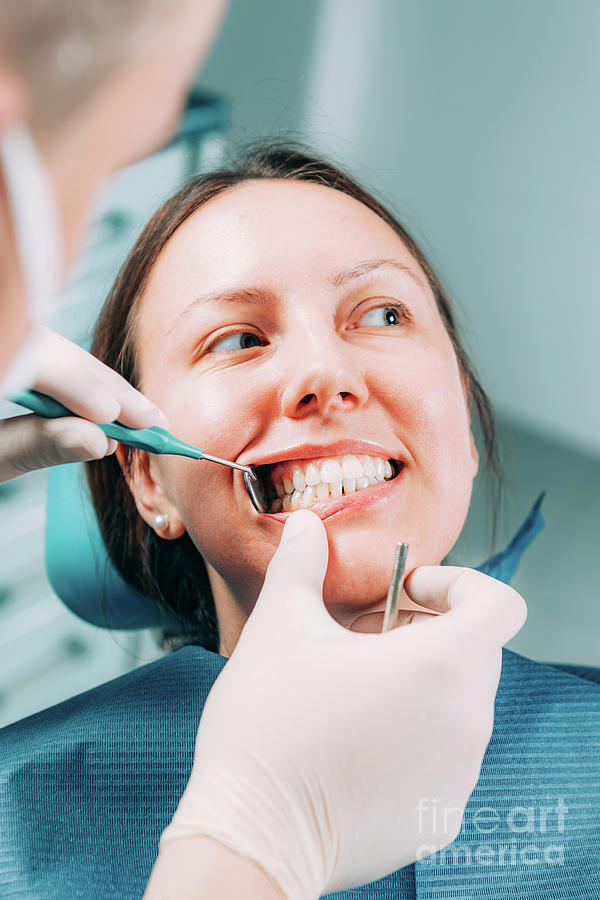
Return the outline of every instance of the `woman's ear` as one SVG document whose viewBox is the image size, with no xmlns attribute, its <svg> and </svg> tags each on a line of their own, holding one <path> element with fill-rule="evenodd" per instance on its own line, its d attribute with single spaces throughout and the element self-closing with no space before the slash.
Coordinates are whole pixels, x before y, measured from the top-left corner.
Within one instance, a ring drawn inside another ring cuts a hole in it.
<svg viewBox="0 0 600 900">
<path fill-rule="evenodd" d="M 150 453 L 136 451 L 136 455 L 130 468 L 126 464 L 126 447 L 119 443 L 115 453 L 135 501 L 139 513 L 146 523 L 151 526 L 159 537 L 169 540 L 177 539 L 185 533 L 186 529 L 176 508 L 167 497 L 153 468 L 150 461 Z"/>
</svg>

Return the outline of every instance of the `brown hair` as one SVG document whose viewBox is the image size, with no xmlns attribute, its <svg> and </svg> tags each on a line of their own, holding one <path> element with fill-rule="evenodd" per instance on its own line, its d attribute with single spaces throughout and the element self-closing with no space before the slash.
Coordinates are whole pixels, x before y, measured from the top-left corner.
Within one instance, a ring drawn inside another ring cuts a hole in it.
<svg viewBox="0 0 600 900">
<path fill-rule="evenodd" d="M 180 225 L 213 197 L 244 181 L 263 179 L 281 179 L 314 182 L 344 193 L 364 204 L 385 221 L 402 240 L 427 276 L 441 317 L 454 349 L 472 413 L 480 426 L 488 470 L 494 479 L 493 502 L 493 545 L 495 538 L 499 499 L 503 481 L 499 458 L 494 415 L 488 398 L 480 384 L 459 337 L 451 302 L 420 248 L 396 218 L 373 196 L 335 166 L 309 154 L 295 145 L 271 140 L 251 145 L 240 154 L 229 168 L 194 178 L 158 210 L 146 226 L 124 264 L 103 308 L 95 330 L 92 353 L 136 387 L 141 386 L 135 348 L 136 320 L 149 275 L 162 249 Z M 203 642 L 216 649 L 218 629 L 214 604 L 205 566 L 200 554 L 187 534 L 174 541 L 161 540 L 139 514 L 117 459 L 112 455 L 105 459 L 87 464 L 93 502 L 110 558 L 127 581 L 162 607 L 175 613 L 188 634 L 204 635 Z M 126 446 L 127 467 L 132 465 L 135 452 Z"/>
</svg>

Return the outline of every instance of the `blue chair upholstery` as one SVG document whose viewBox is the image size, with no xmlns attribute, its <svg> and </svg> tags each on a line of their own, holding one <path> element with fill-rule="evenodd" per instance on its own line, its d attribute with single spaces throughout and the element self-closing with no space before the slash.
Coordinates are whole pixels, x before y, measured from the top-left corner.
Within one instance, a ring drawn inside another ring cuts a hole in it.
<svg viewBox="0 0 600 900">
<path fill-rule="evenodd" d="M 49 473 L 46 536 L 46 569 L 52 589 L 74 613 L 91 624 L 110 629 L 133 629 L 149 627 L 180 627 L 178 620 L 159 608 L 123 580 L 109 559 L 92 505 L 83 464 L 55 466 Z"/>
</svg>

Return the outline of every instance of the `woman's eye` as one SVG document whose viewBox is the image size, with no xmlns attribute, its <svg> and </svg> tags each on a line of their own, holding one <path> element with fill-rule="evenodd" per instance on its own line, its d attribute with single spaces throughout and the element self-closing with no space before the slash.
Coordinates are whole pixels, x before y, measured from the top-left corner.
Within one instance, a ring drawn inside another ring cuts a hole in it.
<svg viewBox="0 0 600 900">
<path fill-rule="evenodd" d="M 403 307 L 395 305 L 383 305 L 370 310 L 361 316 L 359 322 L 368 326 L 392 326 L 405 324 L 409 320 L 409 316 Z"/>
<path fill-rule="evenodd" d="M 212 352 L 216 350 L 220 352 L 228 352 L 249 349 L 260 345 L 261 338 L 253 332 L 239 332 L 230 334 L 216 340 L 206 348 L 206 352 Z"/>
</svg>

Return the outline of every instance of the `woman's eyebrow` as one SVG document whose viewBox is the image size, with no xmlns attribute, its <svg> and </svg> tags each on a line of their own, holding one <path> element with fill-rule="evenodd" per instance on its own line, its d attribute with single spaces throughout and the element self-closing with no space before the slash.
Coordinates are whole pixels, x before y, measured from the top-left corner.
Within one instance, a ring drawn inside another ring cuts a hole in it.
<svg viewBox="0 0 600 900">
<path fill-rule="evenodd" d="M 174 319 L 165 336 L 169 335 L 176 325 L 185 316 L 197 305 L 231 303 L 237 303 L 253 305 L 273 305 L 277 303 L 277 296 L 267 288 L 250 287 L 241 289 L 228 289 L 212 293 L 196 298 Z M 409 275 L 422 288 L 423 283 L 414 270 L 405 264 L 393 258 L 374 258 L 361 262 L 339 272 L 329 280 L 333 287 L 338 288 L 353 280 L 364 276 L 380 268 L 393 268 Z"/>
<path fill-rule="evenodd" d="M 350 281 L 364 276 L 380 268 L 393 268 L 409 275 L 422 289 L 424 286 L 417 273 L 409 266 L 393 258 L 375 258 L 363 261 L 336 274 L 331 280 L 332 285 L 337 288 L 345 285 Z"/>
<path fill-rule="evenodd" d="M 265 288 L 245 288 L 243 289 L 237 289 L 218 291 L 196 298 L 180 313 L 176 317 L 167 331 L 166 336 L 170 333 L 178 322 L 195 307 L 199 305 L 205 305 L 227 303 L 237 303 L 253 305 L 271 305 L 277 302 L 276 296 L 272 292 Z"/>
</svg>

